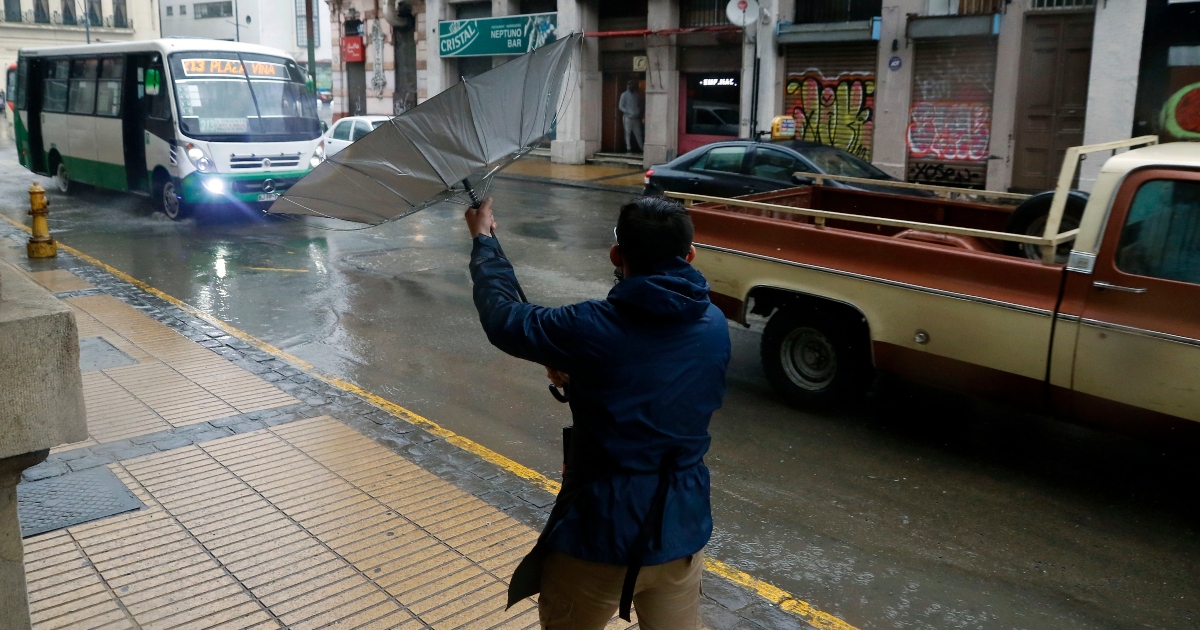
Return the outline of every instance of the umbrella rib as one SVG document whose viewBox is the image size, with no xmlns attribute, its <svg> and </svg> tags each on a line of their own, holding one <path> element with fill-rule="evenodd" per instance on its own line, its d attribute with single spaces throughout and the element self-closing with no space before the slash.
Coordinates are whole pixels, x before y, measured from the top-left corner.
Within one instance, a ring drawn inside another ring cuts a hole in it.
<svg viewBox="0 0 1200 630">
<path fill-rule="evenodd" d="M 396 124 L 394 121 L 404 116 L 403 115 L 389 119 L 389 121 L 400 135 L 426 163 L 430 169 L 435 174 L 445 187 L 451 188 L 452 184 L 448 182 L 444 179 L 439 171 L 432 163 L 422 150 L 407 136 L 403 128 Z"/>
</svg>

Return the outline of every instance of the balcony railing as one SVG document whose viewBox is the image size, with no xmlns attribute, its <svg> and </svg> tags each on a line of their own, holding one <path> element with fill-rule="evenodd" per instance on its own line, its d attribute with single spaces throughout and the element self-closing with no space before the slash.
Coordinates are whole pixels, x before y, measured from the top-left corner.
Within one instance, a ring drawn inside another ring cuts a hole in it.
<svg viewBox="0 0 1200 630">
<path fill-rule="evenodd" d="M 1003 12 L 1005 0 L 927 0 L 927 7 L 926 16 L 962 16 L 989 15 Z"/>
<path fill-rule="evenodd" d="M 61 13 L 57 11 L 50 12 L 44 4 L 39 4 L 33 9 L 28 9 L 22 12 L 17 12 L 6 10 L 0 13 L 0 23 L 14 23 L 74 26 L 84 27 L 83 20 L 78 19 L 74 13 Z M 134 27 L 133 20 L 123 15 L 110 15 L 102 17 L 93 13 L 88 26 L 94 27 L 125 28 L 130 29 Z"/>
<path fill-rule="evenodd" d="M 804 0 L 797 2 L 794 23 L 803 24 L 869 20 L 882 14 L 882 0 Z"/>
<path fill-rule="evenodd" d="M 1003 12 L 1004 0 L 958 0 L 958 15 L 986 15 L 999 13 Z"/>
<path fill-rule="evenodd" d="M 701 27 L 730 25 L 726 12 L 727 0 L 681 0 L 680 5 L 680 27 Z"/>
</svg>

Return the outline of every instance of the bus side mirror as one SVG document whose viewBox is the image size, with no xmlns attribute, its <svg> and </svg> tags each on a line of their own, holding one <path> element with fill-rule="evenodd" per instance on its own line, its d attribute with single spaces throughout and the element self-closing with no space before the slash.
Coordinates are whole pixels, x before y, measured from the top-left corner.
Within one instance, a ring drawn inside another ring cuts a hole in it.
<svg viewBox="0 0 1200 630">
<path fill-rule="evenodd" d="M 329 127 L 329 126 L 324 120 L 320 121 L 320 127 L 322 134 L 326 133 L 328 131 Z"/>
</svg>

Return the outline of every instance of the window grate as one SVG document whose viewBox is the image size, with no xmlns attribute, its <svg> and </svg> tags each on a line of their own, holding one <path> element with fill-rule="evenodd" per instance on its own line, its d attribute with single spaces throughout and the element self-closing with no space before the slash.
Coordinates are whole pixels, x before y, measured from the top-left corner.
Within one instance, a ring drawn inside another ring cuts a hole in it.
<svg viewBox="0 0 1200 630">
<path fill-rule="evenodd" d="M 730 23 L 726 14 L 726 8 L 727 2 L 723 0 L 680 0 L 680 26 L 685 27 L 703 27 L 729 25 Z"/>
<path fill-rule="evenodd" d="M 1095 0 L 1031 0 L 1031 4 L 1030 8 L 1033 10 L 1062 10 L 1085 9 L 1091 9 L 1095 7 Z"/>
<path fill-rule="evenodd" d="M 298 48 L 307 48 L 307 31 L 305 21 L 305 0 L 296 0 L 295 4 L 296 18 L 296 40 Z M 320 20 L 318 0 L 313 0 L 313 31 L 314 47 L 319 47 L 321 42 L 320 31 Z"/>
</svg>

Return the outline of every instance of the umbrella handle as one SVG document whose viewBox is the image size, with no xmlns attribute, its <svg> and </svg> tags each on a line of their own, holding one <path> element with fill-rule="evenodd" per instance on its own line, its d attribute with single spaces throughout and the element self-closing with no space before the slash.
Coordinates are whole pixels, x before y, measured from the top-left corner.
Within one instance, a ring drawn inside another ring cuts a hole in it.
<svg viewBox="0 0 1200 630">
<path fill-rule="evenodd" d="M 467 178 L 463 178 L 462 183 L 465 190 L 471 199 L 473 208 L 479 208 L 482 203 L 474 189 L 470 184 Z M 499 255 L 507 260 L 507 258 L 493 228 L 490 232 L 490 236 L 496 241 L 496 245 Z M 518 282 L 516 289 L 522 303 L 528 303 L 528 300 Z"/>
</svg>

